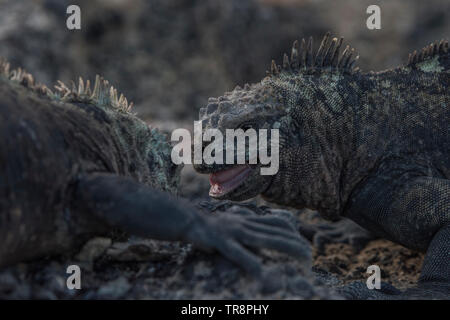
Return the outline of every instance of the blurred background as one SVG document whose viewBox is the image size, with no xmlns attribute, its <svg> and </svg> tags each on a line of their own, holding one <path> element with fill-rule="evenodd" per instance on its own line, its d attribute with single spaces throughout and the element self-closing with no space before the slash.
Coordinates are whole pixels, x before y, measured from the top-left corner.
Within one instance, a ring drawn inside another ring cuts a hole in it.
<svg viewBox="0 0 450 320">
<path fill-rule="evenodd" d="M 326 31 L 331 31 L 334 36 L 343 36 L 360 54 L 359 66 L 363 71 L 378 70 L 393 67 L 405 62 L 409 52 L 421 48 L 430 42 L 450 36 L 450 0 L 388 0 L 384 1 L 362 0 L 166 0 L 0 0 L 0 55 L 6 58 L 16 67 L 21 66 L 36 76 L 37 80 L 51 86 L 59 79 L 65 82 L 80 77 L 93 79 L 97 73 L 102 75 L 136 104 L 136 112 L 144 119 L 169 130 L 173 127 L 186 126 L 192 127 L 192 121 L 198 116 L 197 110 L 206 103 L 208 97 L 220 95 L 238 85 L 261 80 L 273 57 L 280 62 L 283 53 L 289 50 L 294 39 L 313 36 L 316 46 Z M 71 4 L 80 5 L 82 30 L 71 31 L 66 28 L 66 8 Z M 368 30 L 366 26 L 366 9 L 371 3 L 381 6 L 381 30 Z"/>
<path fill-rule="evenodd" d="M 239 85 L 259 81 L 263 78 L 272 58 L 281 63 L 282 54 L 289 51 L 294 40 L 314 36 L 315 48 L 327 30 L 334 36 L 341 36 L 361 54 L 358 65 L 363 71 L 378 70 L 395 67 L 406 62 L 409 53 L 437 40 L 450 37 L 450 0 L 444 0 L 148 0 L 0 0 L 0 56 L 8 59 L 14 67 L 22 67 L 33 74 L 38 81 L 52 87 L 58 79 L 67 83 L 81 76 L 93 80 L 96 74 L 102 75 L 130 100 L 135 102 L 135 111 L 141 118 L 166 131 L 181 127 L 191 130 L 198 115 L 198 109 L 206 104 L 208 97 L 221 95 Z M 325 251 L 314 251 L 314 265 L 346 281 L 365 280 L 367 263 L 381 265 L 383 280 L 399 286 L 416 283 L 423 256 L 417 253 L 383 240 L 374 240 L 362 249 L 353 247 L 361 233 L 351 232 L 340 240 L 329 239 Z M 136 287 L 129 297 L 158 295 L 162 288 L 178 288 L 165 285 L 168 272 L 176 272 L 170 259 L 155 263 L 144 263 L 143 267 L 159 271 L 143 273 L 150 280 L 142 281 L 134 272 L 129 272 L 131 264 L 110 264 L 110 260 L 99 259 L 93 272 L 88 273 L 89 285 L 93 290 L 86 291 L 85 297 L 118 297 L 125 295 L 131 284 Z M 49 291 L 37 291 L 38 298 L 66 297 L 65 280 L 57 281 L 62 266 L 54 261 L 41 270 L 30 264 L 26 278 L 18 267 L 11 279 L 33 279 L 32 286 L 49 287 Z M 196 174 L 189 165 L 182 172 L 181 195 L 197 201 L 208 197 L 209 182 L 207 177 Z M 81 31 L 66 29 L 66 9 L 72 3 L 81 7 Z M 367 6 L 377 3 L 381 8 L 381 30 L 367 30 Z M 29 284 L 21 280 L 16 281 L 21 284 L 15 292 L 19 297 L 30 296 Z M 306 223 L 321 222 L 320 218 L 311 211 L 299 216 Z M 103 275 L 104 269 L 108 270 L 108 278 Z M 180 252 L 167 250 L 162 247 L 162 252 Z M 142 290 L 142 294 L 136 295 L 136 290 Z M 152 247 L 148 251 L 159 253 Z"/>
</svg>

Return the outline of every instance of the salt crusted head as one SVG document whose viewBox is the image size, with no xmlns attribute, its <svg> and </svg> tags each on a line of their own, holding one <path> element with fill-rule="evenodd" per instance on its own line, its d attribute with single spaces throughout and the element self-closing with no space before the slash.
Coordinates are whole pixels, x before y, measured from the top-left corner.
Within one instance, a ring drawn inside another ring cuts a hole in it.
<svg viewBox="0 0 450 320">
<path fill-rule="evenodd" d="M 174 193 L 178 190 L 181 167 L 176 165 L 171 161 L 171 145 L 166 136 L 137 117 L 132 111 L 133 103 L 129 103 L 126 97 L 118 92 L 108 81 L 97 75 L 92 87 L 89 80 L 85 81 L 80 77 L 77 85 L 72 81 L 69 86 L 59 80 L 53 91 L 43 84 L 36 82 L 31 74 L 20 68 L 11 70 L 10 65 L 6 60 L 0 58 L 0 80 L 13 82 L 23 86 L 34 92 L 55 102 L 69 103 L 80 106 L 87 105 L 99 108 L 101 112 L 107 114 L 114 129 L 111 133 L 122 149 L 125 158 L 130 158 L 129 174 L 141 182 L 152 186 L 156 188 Z"/>
<path fill-rule="evenodd" d="M 209 129 L 219 129 L 224 136 L 227 129 L 277 129 L 279 133 L 279 171 L 274 175 L 260 175 L 260 160 L 257 165 L 198 164 L 193 166 L 198 172 L 210 174 L 211 189 L 210 196 L 220 199 L 244 200 L 260 194 L 271 196 L 275 189 L 281 189 L 288 186 L 291 181 L 285 177 L 288 168 L 293 168 L 293 163 L 303 160 L 307 162 L 312 160 L 308 154 L 314 147 L 314 138 L 305 136 L 304 140 L 293 143 L 293 136 L 298 134 L 297 126 L 302 117 L 302 113 L 315 114 L 315 109 L 319 107 L 317 102 L 321 84 L 328 86 L 330 81 L 336 84 L 346 75 L 352 75 L 359 71 L 353 66 L 356 60 L 354 50 L 347 46 L 341 54 L 340 49 L 343 39 L 332 39 L 328 33 L 324 38 L 317 52 L 313 53 L 312 37 L 308 41 L 294 42 L 290 56 L 284 55 L 282 65 L 277 65 L 273 60 L 267 75 L 260 83 L 247 85 L 243 88 L 238 87 L 218 98 L 210 98 L 206 107 L 200 109 L 199 116 L 203 126 L 203 132 Z M 296 175 L 304 177 L 303 183 L 308 183 L 308 179 L 316 179 L 313 172 L 306 172 Z M 338 91 L 337 86 L 331 90 Z M 303 169 L 312 168 L 307 165 Z"/>
</svg>

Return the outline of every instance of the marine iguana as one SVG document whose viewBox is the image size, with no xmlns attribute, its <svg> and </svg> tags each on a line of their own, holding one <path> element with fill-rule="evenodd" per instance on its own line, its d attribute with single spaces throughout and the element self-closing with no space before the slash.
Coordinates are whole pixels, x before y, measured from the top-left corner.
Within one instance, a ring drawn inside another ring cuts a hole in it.
<svg viewBox="0 0 450 320">
<path fill-rule="evenodd" d="M 279 153 L 280 169 L 274 176 L 260 175 L 259 165 L 193 165 L 198 172 L 210 175 L 211 188 L 210 196 L 218 199 L 243 200 L 259 195 L 268 201 L 287 206 L 317 210 L 325 218 L 332 220 L 347 217 L 377 235 L 417 250 L 427 251 L 417 289 L 411 289 L 402 294 L 388 286 L 381 290 L 368 290 L 365 284 L 360 283 L 347 287 L 343 292 L 351 298 L 375 298 L 424 296 L 435 297 L 450 297 L 450 91 L 450 59 L 447 41 L 436 42 L 411 54 L 406 65 L 384 71 L 363 73 L 354 65 L 358 57 L 348 45 L 340 54 L 343 39 L 332 38 L 327 32 L 317 51 L 313 50 L 312 39 L 294 42 L 290 56 L 284 54 L 282 65 L 278 65 L 273 61 L 266 77 L 258 83 L 238 87 L 218 98 L 210 98 L 206 107 L 199 109 L 203 130 L 218 129 L 279 129 Z"/>
<path fill-rule="evenodd" d="M 104 79 L 97 76 L 92 90 L 90 83 L 80 78 L 78 86 L 73 83 L 71 89 L 60 81 L 53 91 L 44 85 L 35 82 L 33 76 L 22 69 L 12 70 L 6 60 L 0 60 L 0 267 L 39 257 L 68 252 L 93 236 L 104 235 L 117 228 L 130 234 L 162 240 L 179 240 L 191 242 L 206 250 L 216 250 L 257 277 L 264 274 L 261 261 L 248 247 L 276 249 L 302 259 L 310 257 L 307 245 L 287 221 L 277 216 L 251 217 L 233 214 L 215 217 L 199 213 L 192 207 L 168 194 L 177 192 L 181 167 L 173 164 L 170 157 L 171 147 L 165 136 L 149 126 L 130 111 L 132 104 Z"/>
</svg>

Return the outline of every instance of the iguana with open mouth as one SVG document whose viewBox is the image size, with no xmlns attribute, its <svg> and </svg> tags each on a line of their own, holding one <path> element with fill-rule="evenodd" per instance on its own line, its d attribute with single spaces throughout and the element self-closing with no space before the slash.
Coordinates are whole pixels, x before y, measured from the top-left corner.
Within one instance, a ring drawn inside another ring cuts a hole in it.
<svg viewBox="0 0 450 320">
<path fill-rule="evenodd" d="M 262 262 L 248 247 L 275 249 L 306 260 L 311 257 L 308 243 L 297 234 L 294 227 L 280 216 L 245 216 L 234 214 L 211 216 L 199 213 L 193 207 L 170 195 L 177 192 L 181 167 L 171 161 L 171 146 L 164 135 L 149 126 L 130 111 L 132 104 L 105 80 L 98 76 L 92 89 L 90 82 L 80 78 L 78 85 L 72 84 L 71 89 L 60 81 L 53 91 L 44 85 L 35 82 L 33 77 L 22 69 L 10 70 L 10 64 L 0 59 L 0 267 L 49 255 L 70 252 L 91 237 L 108 234 L 111 230 L 119 229 L 131 234 L 155 239 L 188 241 L 206 250 L 216 250 L 254 275 L 263 275 Z"/>
<path fill-rule="evenodd" d="M 218 98 L 210 98 L 206 107 L 200 109 L 200 119 L 204 130 L 218 129 L 224 134 L 226 129 L 279 129 L 279 171 L 274 175 L 260 175 L 259 165 L 217 165 L 198 164 L 193 166 L 201 173 L 210 174 L 211 189 L 210 196 L 219 199 L 243 200 L 259 195 L 268 201 L 287 206 L 318 210 L 323 217 L 332 220 L 347 217 L 375 234 L 410 248 L 427 252 L 418 287 L 401 294 L 392 288 L 369 290 L 360 282 L 347 287 L 342 291 L 350 298 L 379 298 L 424 296 L 450 298 L 450 56 L 447 41 L 436 42 L 411 54 L 406 65 L 384 71 L 363 73 L 354 65 L 359 56 L 348 46 L 340 53 L 343 39 L 331 38 L 329 32 L 323 39 L 318 50 L 313 50 L 312 39 L 294 42 L 290 56 L 285 54 L 281 66 L 273 61 L 267 76 L 261 82 L 236 88 Z"/>
</svg>

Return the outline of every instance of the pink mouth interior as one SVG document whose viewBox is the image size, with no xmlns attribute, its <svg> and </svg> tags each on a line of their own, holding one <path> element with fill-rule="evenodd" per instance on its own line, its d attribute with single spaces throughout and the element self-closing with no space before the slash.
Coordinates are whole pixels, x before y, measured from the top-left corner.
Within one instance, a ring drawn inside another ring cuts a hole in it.
<svg viewBox="0 0 450 320">
<path fill-rule="evenodd" d="M 223 195 L 234 189 L 244 182 L 250 173 L 252 168 L 242 165 L 230 169 L 210 174 L 210 182 L 211 186 L 209 194 L 212 196 L 218 196 Z"/>
</svg>

